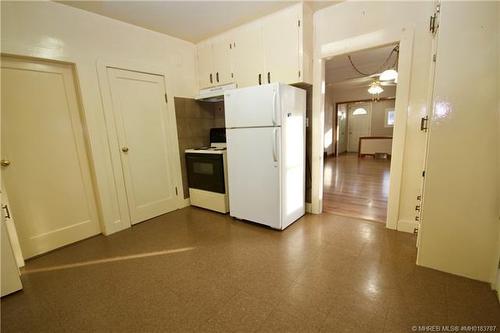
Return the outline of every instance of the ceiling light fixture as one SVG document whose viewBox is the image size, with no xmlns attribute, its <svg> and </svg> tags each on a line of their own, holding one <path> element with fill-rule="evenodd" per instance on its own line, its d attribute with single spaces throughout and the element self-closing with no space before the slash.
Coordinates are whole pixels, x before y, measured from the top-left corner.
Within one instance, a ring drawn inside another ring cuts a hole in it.
<svg viewBox="0 0 500 333">
<path fill-rule="evenodd" d="M 381 81 L 397 81 L 398 76 L 398 72 L 394 69 L 391 68 L 384 71 L 380 74 L 379 79 Z"/>
<path fill-rule="evenodd" d="M 377 95 L 383 92 L 384 91 L 382 87 L 381 86 L 379 81 L 373 81 L 368 89 L 368 93 L 372 94 L 373 95 Z"/>
</svg>

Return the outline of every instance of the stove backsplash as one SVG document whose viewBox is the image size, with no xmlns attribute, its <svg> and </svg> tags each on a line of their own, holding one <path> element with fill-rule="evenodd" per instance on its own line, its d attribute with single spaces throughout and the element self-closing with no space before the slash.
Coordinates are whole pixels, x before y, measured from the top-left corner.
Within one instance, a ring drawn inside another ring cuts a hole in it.
<svg viewBox="0 0 500 333">
<path fill-rule="evenodd" d="M 193 99 L 187 98 L 175 97 L 174 100 L 178 137 L 184 195 L 184 199 L 189 197 L 186 164 L 185 166 L 184 150 L 190 148 L 195 148 L 209 145 L 210 128 L 217 127 L 225 127 L 224 108 L 224 102 L 215 103 L 199 102 Z"/>
</svg>

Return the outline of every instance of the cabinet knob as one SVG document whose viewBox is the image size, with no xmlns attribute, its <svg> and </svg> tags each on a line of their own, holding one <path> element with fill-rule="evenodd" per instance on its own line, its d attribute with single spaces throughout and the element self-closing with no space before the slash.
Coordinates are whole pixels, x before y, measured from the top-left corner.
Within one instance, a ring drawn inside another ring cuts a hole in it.
<svg viewBox="0 0 500 333">
<path fill-rule="evenodd" d="M 124 152 L 125 153 L 129 151 L 129 148 L 127 147 L 123 147 L 121 148 L 122 152 Z"/>
<path fill-rule="evenodd" d="M 216 72 L 216 78 L 217 84 L 219 81 L 219 74 L 220 73 Z"/>
<path fill-rule="evenodd" d="M 1 159 L 0 164 L 2 167 L 6 167 L 10 165 L 12 163 L 8 160 L 2 160 Z"/>
<path fill-rule="evenodd" d="M 214 75 L 210 74 L 209 78 L 210 80 L 211 85 L 213 82 L 213 76 Z"/>
<path fill-rule="evenodd" d="M 262 74 L 259 73 L 258 78 L 258 82 L 260 86 L 262 83 Z"/>
<path fill-rule="evenodd" d="M 267 74 L 268 83 L 271 83 L 271 75 L 269 71 Z"/>
</svg>

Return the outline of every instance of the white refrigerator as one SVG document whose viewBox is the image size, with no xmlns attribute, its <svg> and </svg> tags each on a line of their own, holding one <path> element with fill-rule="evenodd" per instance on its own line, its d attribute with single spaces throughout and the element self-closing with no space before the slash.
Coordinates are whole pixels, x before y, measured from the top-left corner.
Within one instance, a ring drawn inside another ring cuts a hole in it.
<svg viewBox="0 0 500 333">
<path fill-rule="evenodd" d="M 228 170 L 228 187 L 231 217 L 258 223 L 282 230 L 305 214 L 305 138 L 306 92 L 302 89 L 279 83 L 270 84 L 226 91 L 224 95 Z"/>
</svg>

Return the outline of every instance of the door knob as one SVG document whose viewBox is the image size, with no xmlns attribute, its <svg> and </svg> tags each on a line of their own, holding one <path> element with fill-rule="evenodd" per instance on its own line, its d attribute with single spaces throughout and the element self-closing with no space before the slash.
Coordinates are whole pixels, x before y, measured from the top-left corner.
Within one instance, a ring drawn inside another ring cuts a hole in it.
<svg viewBox="0 0 500 333">
<path fill-rule="evenodd" d="M 6 167 L 10 165 L 11 162 L 8 160 L 2 160 L 1 159 L 0 164 L 2 167 Z"/>
<path fill-rule="evenodd" d="M 122 152 L 126 152 L 125 153 L 129 151 L 129 148 L 127 147 L 123 147 L 121 148 Z"/>
</svg>

